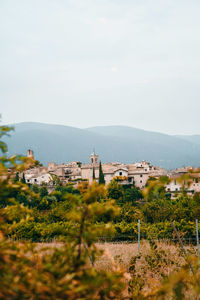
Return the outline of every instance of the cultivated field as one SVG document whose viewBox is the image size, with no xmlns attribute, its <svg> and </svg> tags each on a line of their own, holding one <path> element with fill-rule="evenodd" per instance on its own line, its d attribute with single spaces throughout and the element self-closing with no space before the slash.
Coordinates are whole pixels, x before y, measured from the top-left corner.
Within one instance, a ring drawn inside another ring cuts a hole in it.
<svg viewBox="0 0 200 300">
<path fill-rule="evenodd" d="M 178 245 L 174 245 L 169 243 L 160 242 L 151 247 L 150 246 L 149 242 L 146 241 L 141 243 L 140 254 L 138 254 L 138 247 L 137 243 L 133 244 L 124 243 L 118 244 L 113 243 L 97 244 L 100 249 L 104 250 L 104 254 L 99 258 L 95 264 L 96 269 L 115 270 L 121 268 L 126 272 L 128 281 L 131 277 L 131 273 L 137 277 L 141 279 L 139 284 L 144 287 L 142 289 L 147 291 L 153 287 L 159 285 L 164 276 L 168 276 L 173 271 L 178 271 L 180 267 L 186 263 L 184 256 Z M 194 246 L 190 245 L 190 246 L 185 247 L 189 255 L 190 254 L 195 254 L 196 250 Z M 130 267 L 133 271 L 135 272 L 130 271 Z"/>
<path fill-rule="evenodd" d="M 141 241 L 140 254 L 138 252 L 138 243 L 97 243 L 96 246 L 101 250 L 103 250 L 103 255 L 98 258 L 95 262 L 94 267 L 98 270 L 112 271 L 121 270 L 125 273 L 125 279 L 127 287 L 125 293 L 126 297 L 128 294 L 128 282 L 134 278 L 134 288 L 137 288 L 145 293 L 147 293 L 161 284 L 165 276 L 169 276 L 171 272 L 177 272 L 180 268 L 182 266 L 186 264 L 186 260 L 178 244 L 174 244 L 165 242 L 158 242 L 151 244 L 147 241 Z M 184 247 L 189 255 L 196 255 L 196 246 L 190 245 Z M 59 247 L 63 244 L 55 242 L 47 245 L 51 247 Z M 91 264 L 89 260 L 88 262 L 89 266 Z M 39 247 L 43 247 L 41 243 Z"/>
</svg>

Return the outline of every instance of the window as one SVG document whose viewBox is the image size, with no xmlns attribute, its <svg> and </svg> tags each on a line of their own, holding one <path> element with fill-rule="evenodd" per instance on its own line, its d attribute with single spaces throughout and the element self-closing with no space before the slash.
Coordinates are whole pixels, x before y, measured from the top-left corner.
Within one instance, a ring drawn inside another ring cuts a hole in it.
<svg viewBox="0 0 200 300">
<path fill-rule="evenodd" d="M 37 179 L 35 177 L 34 182 L 37 182 Z"/>
<path fill-rule="evenodd" d="M 91 158 L 91 162 L 93 163 L 93 158 Z"/>
<path fill-rule="evenodd" d="M 140 180 L 140 183 L 142 183 L 142 180 Z"/>
<path fill-rule="evenodd" d="M 142 173 L 140 176 L 141 177 L 143 177 Z"/>
<path fill-rule="evenodd" d="M 120 170 L 119 175 L 122 176 L 122 172 Z"/>
<path fill-rule="evenodd" d="M 28 180 L 27 178 L 27 182 L 30 182 L 29 178 Z"/>
<path fill-rule="evenodd" d="M 97 158 L 95 158 L 95 162 L 97 163 Z"/>
</svg>

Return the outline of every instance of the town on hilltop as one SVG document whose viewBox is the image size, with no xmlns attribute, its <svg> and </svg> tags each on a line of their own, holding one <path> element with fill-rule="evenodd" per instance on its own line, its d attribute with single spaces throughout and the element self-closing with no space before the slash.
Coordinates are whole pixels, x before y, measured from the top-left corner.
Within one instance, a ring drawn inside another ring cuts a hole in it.
<svg viewBox="0 0 200 300">
<path fill-rule="evenodd" d="M 106 186 L 114 179 L 118 180 L 119 183 L 123 185 L 134 185 L 140 189 L 144 189 L 149 179 L 153 178 L 157 179 L 163 176 L 170 178 L 169 182 L 165 187 L 167 192 L 173 193 L 177 193 L 182 191 L 184 187 L 188 194 L 192 194 L 196 192 L 200 192 L 200 174 L 199 169 L 192 169 L 192 167 L 184 167 L 169 171 L 160 167 L 151 165 L 149 162 L 145 161 L 129 164 L 123 164 L 119 162 L 101 163 L 99 160 L 99 156 L 94 151 L 90 156 L 90 164 L 83 164 L 80 162 L 74 161 L 69 163 L 57 164 L 54 162 L 49 162 L 47 167 L 39 165 L 29 169 L 24 172 L 25 179 L 27 184 L 47 185 L 49 190 L 53 189 L 56 177 L 62 184 L 72 183 L 76 187 L 80 182 L 87 181 L 91 184 L 95 179 L 98 183 L 99 177 L 100 165 L 104 176 L 105 184 Z M 192 174 L 192 178 L 187 183 L 179 179 Z M 34 159 L 33 151 L 29 149 L 27 152 L 27 157 Z"/>
</svg>

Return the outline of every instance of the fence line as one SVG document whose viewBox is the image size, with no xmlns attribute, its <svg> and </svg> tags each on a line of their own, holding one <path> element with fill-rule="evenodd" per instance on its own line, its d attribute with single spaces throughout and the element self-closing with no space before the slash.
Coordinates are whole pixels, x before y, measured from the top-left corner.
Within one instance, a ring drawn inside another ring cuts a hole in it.
<svg viewBox="0 0 200 300">
<path fill-rule="evenodd" d="M 140 218 L 138 221 L 138 252 L 140 255 Z"/>
<path fill-rule="evenodd" d="M 181 238 L 181 242 L 195 245 L 196 242 L 198 260 L 199 258 L 199 251 L 200 253 L 199 246 L 199 239 L 198 224 L 198 220 L 196 220 L 196 235 L 191 234 L 191 237 L 186 238 L 182 237 L 170 238 L 142 238 L 141 240 L 141 222 L 139 218 L 138 223 L 138 237 L 136 240 L 136 235 L 127 235 L 107 236 L 100 236 L 97 238 L 97 242 L 103 243 L 107 242 L 118 243 L 131 243 L 135 244 L 138 243 L 138 253 L 140 253 L 140 246 L 141 242 L 149 241 L 150 240 L 156 242 L 163 242 L 178 243 L 178 241 L 180 245 L 180 240 Z M 37 243 L 61 243 L 63 242 L 59 240 L 59 236 L 57 240 L 55 237 L 47 239 L 40 238 L 33 240 L 35 239 L 24 239 L 16 238 L 16 239 L 11 236 L 8 236 L 8 240 L 9 239 L 13 241 L 30 241 Z"/>
<path fill-rule="evenodd" d="M 121 235 L 123 236 L 108 237 L 104 236 L 98 237 L 98 240 L 103 242 L 104 241 L 106 242 L 108 240 L 114 241 L 115 240 L 123 240 L 124 238 L 124 241 L 132 243 L 138 243 L 138 239 L 133 238 L 133 236 L 125 236 Z M 158 239 L 150 238 L 144 238 L 139 240 L 141 245 L 141 242 L 150 241 L 161 242 L 168 241 L 175 242 L 179 240 L 176 238 L 162 238 Z M 182 241 L 188 241 L 188 242 L 192 241 L 196 242 L 196 238 L 182 238 Z"/>
<path fill-rule="evenodd" d="M 199 259 L 199 239 L 198 226 L 198 221 L 196 218 L 196 233 L 197 247 L 197 251 L 198 261 Z"/>
</svg>

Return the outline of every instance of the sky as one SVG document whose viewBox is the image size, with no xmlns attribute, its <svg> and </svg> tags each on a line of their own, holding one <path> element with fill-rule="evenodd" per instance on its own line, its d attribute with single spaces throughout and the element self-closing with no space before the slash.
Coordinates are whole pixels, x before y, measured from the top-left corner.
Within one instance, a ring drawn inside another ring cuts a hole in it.
<svg viewBox="0 0 200 300">
<path fill-rule="evenodd" d="M 200 134 L 199 112 L 200 108 L 200 0 L 58 0 L 0 0 L 0 111 L 3 124 L 30 121 L 67 125 L 82 128 L 104 125 L 125 125 L 148 130 L 172 134 Z"/>
</svg>

